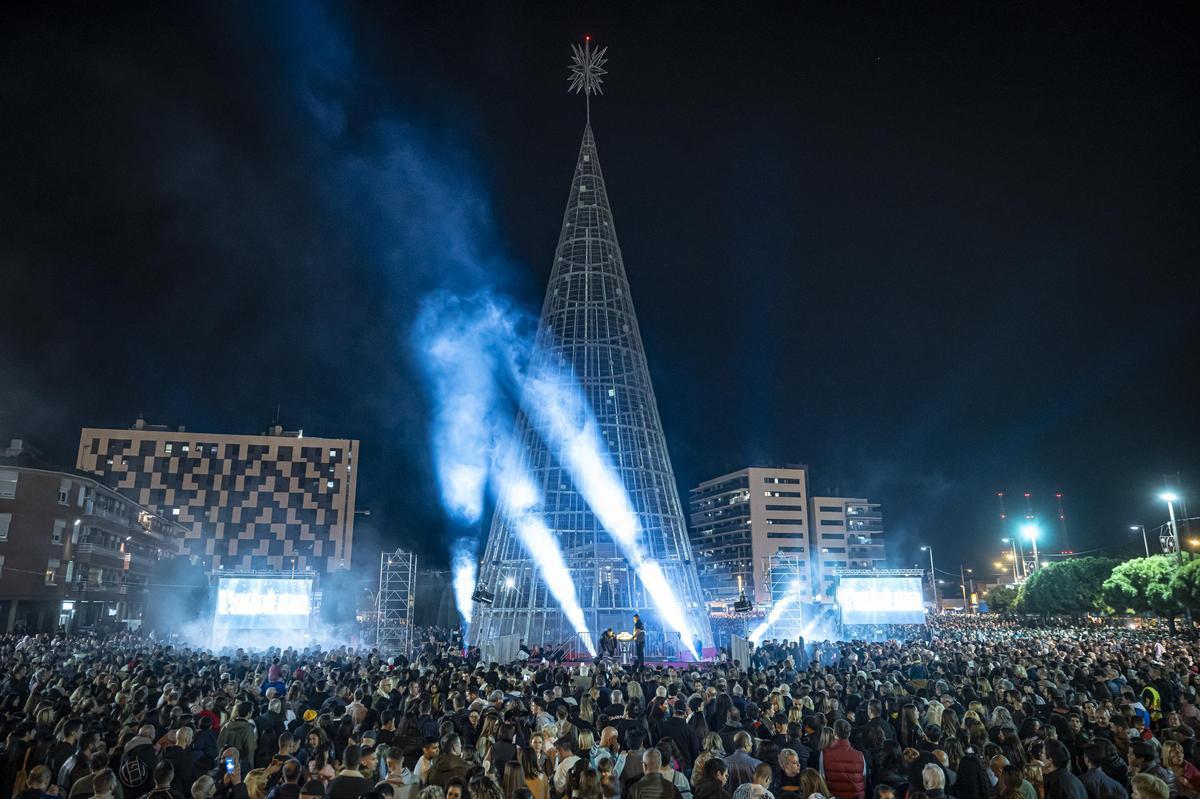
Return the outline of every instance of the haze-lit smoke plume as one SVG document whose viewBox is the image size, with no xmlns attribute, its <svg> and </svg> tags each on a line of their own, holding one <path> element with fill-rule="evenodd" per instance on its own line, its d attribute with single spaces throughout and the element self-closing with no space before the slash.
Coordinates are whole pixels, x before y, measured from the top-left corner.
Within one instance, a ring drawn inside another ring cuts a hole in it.
<svg viewBox="0 0 1200 799">
<path fill-rule="evenodd" d="M 539 574 L 562 609 L 575 632 L 579 633 L 590 654 L 595 655 L 595 650 L 573 582 L 555 537 L 539 515 L 542 498 L 525 471 L 520 465 L 518 443 L 510 438 L 499 448 L 497 461 L 493 473 L 494 488 L 498 503 L 506 510 L 506 515 L 524 547 L 536 563 Z"/>
<path fill-rule="evenodd" d="M 548 369 L 535 367 L 522 379 L 522 406 L 545 436 L 550 447 L 597 518 L 617 543 L 623 554 L 634 568 L 664 622 L 679 633 L 683 642 L 698 660 L 699 654 L 694 645 L 695 636 L 683 608 L 657 562 L 643 550 L 641 524 L 613 462 L 594 415 L 576 382 Z"/>
<path fill-rule="evenodd" d="M 471 597 L 475 588 L 478 575 L 477 561 L 475 552 L 478 542 L 470 539 L 460 539 L 455 542 L 451 563 L 453 588 L 456 606 L 466 626 L 471 623 L 473 614 L 473 605 Z"/>
<path fill-rule="evenodd" d="M 443 504 L 452 518 L 465 523 L 477 523 L 487 482 L 500 502 L 506 504 L 514 529 L 576 631 L 586 631 L 573 584 L 554 536 L 535 512 L 541 499 L 511 450 L 496 448 L 496 441 L 507 441 L 518 408 L 529 417 L 594 513 L 636 571 L 663 621 L 678 633 L 695 656 L 694 635 L 683 609 L 656 560 L 643 549 L 641 524 L 617 472 L 594 415 L 573 374 L 545 366 L 549 359 L 534 357 L 532 322 L 505 302 L 485 292 L 466 300 L 445 293 L 432 296 L 425 304 L 414 335 L 435 407 L 432 443 Z M 454 580 L 461 614 L 470 620 L 469 596 L 475 585 L 476 561 L 466 555 L 467 547 L 457 547 L 454 556 Z M 489 471 L 485 460 L 495 452 Z"/>
</svg>

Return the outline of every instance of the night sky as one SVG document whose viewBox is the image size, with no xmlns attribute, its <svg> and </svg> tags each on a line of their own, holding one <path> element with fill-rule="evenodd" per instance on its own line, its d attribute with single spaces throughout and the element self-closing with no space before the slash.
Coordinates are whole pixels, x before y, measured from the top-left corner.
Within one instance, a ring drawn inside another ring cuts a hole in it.
<svg viewBox="0 0 1200 799">
<path fill-rule="evenodd" d="M 917 564 L 919 543 L 934 543 L 942 567 L 989 566 L 1001 544 L 995 491 L 1008 491 L 1013 517 L 1024 489 L 1053 529 L 1052 492 L 1063 491 L 1074 549 L 1136 553 L 1129 523 L 1161 524 L 1163 474 L 1181 473 L 1183 494 L 1197 495 L 1200 208 L 1200 32 L 1186 4 L 807 4 L 789 17 L 751 11 L 748 4 L 404 4 L 38 4 L 6 20 L 0 82 L 0 434 L 23 434 L 61 462 L 72 463 L 82 425 L 129 426 L 137 416 L 198 431 L 261 433 L 279 408 L 286 428 L 362 439 L 359 503 L 374 513 L 356 527 L 360 564 L 381 541 L 445 558 L 427 434 L 428 403 L 414 365 L 409 327 L 420 297 L 439 287 L 496 286 L 536 313 L 552 258 L 584 121 L 583 99 L 565 93 L 569 45 L 587 33 L 610 50 L 606 94 L 592 102 L 594 127 L 681 495 L 699 481 L 748 464 L 808 463 L 813 493 L 833 490 L 883 501 L 893 564 Z"/>
</svg>

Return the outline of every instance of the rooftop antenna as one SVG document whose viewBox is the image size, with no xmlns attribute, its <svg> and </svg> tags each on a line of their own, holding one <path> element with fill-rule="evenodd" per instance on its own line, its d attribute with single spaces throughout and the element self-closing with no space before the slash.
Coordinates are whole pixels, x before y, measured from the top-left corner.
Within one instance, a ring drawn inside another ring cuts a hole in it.
<svg viewBox="0 0 1200 799">
<path fill-rule="evenodd" d="M 607 72 L 603 67 L 607 63 L 606 53 L 607 47 L 595 48 L 591 45 L 590 35 L 585 35 L 583 45 L 572 45 L 572 62 L 569 68 L 569 91 L 576 93 L 584 93 L 587 112 L 587 121 L 590 126 L 590 97 L 592 93 L 603 94 L 602 81 Z"/>
<path fill-rule="evenodd" d="M 999 505 L 999 517 L 1003 525 L 1007 518 L 1004 500 L 1004 492 L 1001 491 L 996 493 Z"/>
<path fill-rule="evenodd" d="M 1064 551 L 1071 552 L 1071 549 L 1063 504 L 1063 496 L 1062 492 L 1056 492 L 1055 497 L 1057 504 L 1057 510 L 1062 538 L 1062 546 Z"/>
</svg>

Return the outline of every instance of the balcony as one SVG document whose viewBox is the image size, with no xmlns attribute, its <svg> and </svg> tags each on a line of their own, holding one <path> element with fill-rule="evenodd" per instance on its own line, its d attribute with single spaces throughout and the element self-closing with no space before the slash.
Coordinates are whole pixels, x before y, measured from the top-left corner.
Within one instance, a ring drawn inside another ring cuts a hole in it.
<svg viewBox="0 0 1200 799">
<path fill-rule="evenodd" d="M 130 586 L 125 584 L 107 583 L 75 582 L 68 585 L 69 591 L 76 596 L 93 595 L 125 595 L 131 593 L 137 593 L 140 586 Z M 131 592 L 131 588 L 136 589 Z"/>
<path fill-rule="evenodd" d="M 81 557 L 98 555 L 124 561 L 126 554 L 119 549 L 106 546 L 102 544 L 88 542 L 77 544 L 74 550 L 76 555 Z"/>
</svg>

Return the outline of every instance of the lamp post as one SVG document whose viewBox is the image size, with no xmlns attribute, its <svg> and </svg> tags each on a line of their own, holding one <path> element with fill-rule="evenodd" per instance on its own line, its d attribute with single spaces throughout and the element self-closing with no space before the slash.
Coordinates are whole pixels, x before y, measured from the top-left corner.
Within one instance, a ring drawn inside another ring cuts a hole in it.
<svg viewBox="0 0 1200 799">
<path fill-rule="evenodd" d="M 1150 556 L 1145 526 L 1138 524 L 1129 526 L 1129 530 L 1136 532 L 1140 530 L 1143 540 L 1145 555 L 1147 558 Z"/>
<path fill-rule="evenodd" d="M 1018 544 L 1016 538 L 1006 538 L 1001 539 L 1003 543 L 1011 543 L 1013 562 L 1013 573 L 1014 583 L 1020 583 L 1020 577 L 1019 568 L 1023 573 L 1023 564 L 1020 556 L 1018 552 Z"/>
<path fill-rule="evenodd" d="M 1178 561 L 1182 563 L 1182 554 L 1174 509 L 1174 504 L 1179 498 L 1177 494 L 1170 491 L 1161 493 L 1159 498 L 1166 502 L 1168 506 L 1169 516 L 1169 523 Z"/>
<path fill-rule="evenodd" d="M 973 573 L 972 569 L 966 568 L 960 563 L 960 586 L 962 591 L 963 603 L 963 610 L 967 613 L 971 612 L 971 607 L 968 596 L 965 574 L 963 573 Z"/>
<path fill-rule="evenodd" d="M 1032 547 L 1034 563 L 1035 572 L 1040 566 L 1037 544 L 1037 540 L 1039 531 L 1036 525 L 1032 524 L 1027 524 L 1022 527 L 1022 532 L 1025 537 L 1029 538 L 1032 543 Z"/>
<path fill-rule="evenodd" d="M 939 592 L 937 588 L 936 572 L 935 570 L 932 545 L 920 546 L 921 551 L 927 551 L 929 555 L 930 565 L 930 581 L 933 594 L 934 606 L 936 612 L 941 612 L 941 601 Z"/>
<path fill-rule="evenodd" d="M 1168 504 L 1169 518 L 1169 522 L 1176 553 L 1177 564 L 1182 567 L 1183 561 L 1174 507 L 1174 503 L 1180 499 L 1175 492 L 1170 491 L 1166 491 L 1160 494 L 1160 498 Z M 1190 634 L 1192 626 L 1192 617 L 1189 603 L 1184 602 L 1185 617 L 1187 622 Z"/>
</svg>

